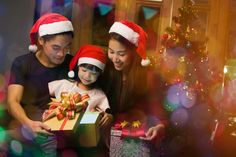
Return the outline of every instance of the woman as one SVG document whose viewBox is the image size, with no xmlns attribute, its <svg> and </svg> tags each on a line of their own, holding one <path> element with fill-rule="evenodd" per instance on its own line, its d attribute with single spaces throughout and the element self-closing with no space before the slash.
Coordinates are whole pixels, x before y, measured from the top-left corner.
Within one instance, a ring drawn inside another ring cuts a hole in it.
<svg viewBox="0 0 236 157">
<path fill-rule="evenodd" d="M 145 136 L 139 138 L 146 140 L 155 141 L 157 142 L 161 140 L 166 123 L 165 113 L 161 106 L 159 102 L 157 93 L 154 93 L 151 82 L 153 79 L 150 70 L 147 66 L 150 64 L 150 60 L 146 56 L 146 34 L 144 30 L 139 26 L 133 22 L 125 21 L 115 22 L 111 27 L 109 32 L 110 38 L 108 48 L 108 55 L 109 61 L 105 70 L 106 80 L 106 86 L 104 90 L 108 97 L 111 107 L 111 111 L 114 115 L 116 123 L 118 121 L 130 120 L 128 121 L 138 120 L 142 123 L 146 123 L 147 125 Z"/>
</svg>

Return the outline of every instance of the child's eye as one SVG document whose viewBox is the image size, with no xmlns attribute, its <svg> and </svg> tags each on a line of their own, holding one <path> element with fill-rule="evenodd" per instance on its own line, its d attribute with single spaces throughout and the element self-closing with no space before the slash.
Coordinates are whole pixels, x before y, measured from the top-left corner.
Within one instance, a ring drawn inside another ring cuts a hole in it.
<svg viewBox="0 0 236 157">
<path fill-rule="evenodd" d="M 87 69 L 83 67 L 81 68 L 83 72 L 87 72 Z"/>
</svg>

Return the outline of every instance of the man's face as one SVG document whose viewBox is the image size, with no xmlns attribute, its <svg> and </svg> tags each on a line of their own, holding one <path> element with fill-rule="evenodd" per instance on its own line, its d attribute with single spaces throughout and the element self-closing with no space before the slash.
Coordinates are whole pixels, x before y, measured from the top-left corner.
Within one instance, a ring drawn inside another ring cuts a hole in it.
<svg viewBox="0 0 236 157">
<path fill-rule="evenodd" d="M 41 38 L 41 40 L 39 40 L 40 45 L 42 46 L 43 58 L 42 58 L 44 63 L 46 63 L 50 67 L 54 67 L 63 63 L 64 60 L 67 53 L 69 52 L 72 39 L 73 38 L 68 35 L 57 35 L 51 39 L 46 41 Z"/>
</svg>

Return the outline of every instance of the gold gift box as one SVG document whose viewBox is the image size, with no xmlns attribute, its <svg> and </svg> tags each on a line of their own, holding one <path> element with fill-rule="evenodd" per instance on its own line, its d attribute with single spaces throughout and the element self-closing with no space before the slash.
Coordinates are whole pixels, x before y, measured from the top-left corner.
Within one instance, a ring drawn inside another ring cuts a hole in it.
<svg viewBox="0 0 236 157">
<path fill-rule="evenodd" d="M 87 147 L 93 147 L 97 146 L 98 143 L 100 138 L 99 123 L 101 116 L 99 112 L 85 112 L 79 123 L 78 133 L 79 135 L 79 142 L 80 146 Z"/>
<path fill-rule="evenodd" d="M 44 122 L 44 124 L 48 125 L 51 129 L 51 131 L 69 131 L 76 132 L 76 131 L 78 127 L 79 120 L 81 119 L 82 113 L 76 113 L 75 118 L 71 119 L 66 118 L 66 117 L 61 120 L 58 120 L 56 116 L 49 119 Z"/>
</svg>

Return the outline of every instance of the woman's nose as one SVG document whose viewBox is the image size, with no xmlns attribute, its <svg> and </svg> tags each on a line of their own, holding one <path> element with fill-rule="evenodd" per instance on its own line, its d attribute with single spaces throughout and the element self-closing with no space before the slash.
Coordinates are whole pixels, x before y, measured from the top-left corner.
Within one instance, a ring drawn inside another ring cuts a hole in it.
<svg viewBox="0 0 236 157">
<path fill-rule="evenodd" d="M 116 54 L 114 54 L 113 58 L 113 62 L 118 62 L 119 60 L 119 56 Z"/>
</svg>

